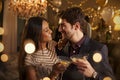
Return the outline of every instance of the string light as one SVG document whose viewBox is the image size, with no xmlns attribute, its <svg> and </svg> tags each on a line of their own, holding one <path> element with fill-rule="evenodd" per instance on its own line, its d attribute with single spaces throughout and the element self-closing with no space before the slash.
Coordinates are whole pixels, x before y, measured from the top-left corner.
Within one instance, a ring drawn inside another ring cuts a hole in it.
<svg viewBox="0 0 120 80">
<path fill-rule="evenodd" d="M 0 42 L 0 51 L 1 53 L 4 49 L 4 46 L 2 42 Z"/>
<path fill-rule="evenodd" d="M 8 55 L 6 54 L 2 54 L 1 57 L 1 61 L 3 62 L 7 62 L 8 60 Z"/>
<path fill-rule="evenodd" d="M 30 54 L 34 53 L 36 48 L 35 45 L 35 44 L 32 40 L 28 39 L 29 40 L 25 40 L 24 45 L 24 49 L 26 53 Z"/>
<path fill-rule="evenodd" d="M 61 0 L 10 0 L 9 6 L 9 10 L 13 11 L 15 15 L 16 13 L 18 17 L 23 19 L 27 19 L 33 16 L 44 16 L 47 11 L 47 6 L 53 7 L 51 8 L 57 12 L 59 11 L 59 7 L 62 3 Z"/>
<path fill-rule="evenodd" d="M 4 34 L 4 30 L 3 27 L 0 27 L 0 35 L 3 35 Z"/>
<path fill-rule="evenodd" d="M 93 61 L 98 62 L 96 63 L 101 62 L 102 58 L 102 55 L 99 53 L 94 53 L 93 57 Z"/>
</svg>

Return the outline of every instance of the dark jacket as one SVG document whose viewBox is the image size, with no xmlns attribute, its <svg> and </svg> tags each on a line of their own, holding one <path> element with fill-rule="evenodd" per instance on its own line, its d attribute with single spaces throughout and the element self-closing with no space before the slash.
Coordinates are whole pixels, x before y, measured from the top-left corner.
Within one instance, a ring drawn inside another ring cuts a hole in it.
<svg viewBox="0 0 120 80">
<path fill-rule="evenodd" d="M 98 42 L 93 40 L 86 36 L 84 41 L 81 45 L 80 49 L 79 50 L 79 54 L 76 55 L 85 56 L 89 57 L 87 58 L 90 63 L 94 69 L 95 69 L 98 74 L 96 78 L 97 79 L 89 78 L 91 77 L 86 77 L 79 72 L 78 71 L 77 67 L 75 66 L 77 65 L 71 64 L 70 65 L 67 69 L 62 76 L 62 80 L 102 80 L 106 77 L 111 77 L 112 79 L 113 80 L 114 80 L 113 75 L 112 69 L 109 64 L 108 57 L 108 50 L 107 46 Z M 72 57 L 69 55 L 69 51 L 70 43 L 68 42 L 65 47 L 61 50 L 58 50 L 56 47 L 56 49 L 58 56 L 63 56 L 67 58 L 68 58 Z M 95 52 L 96 54 L 96 52 L 100 53 L 102 56 L 102 61 L 97 63 L 93 60 L 93 56 Z"/>
</svg>

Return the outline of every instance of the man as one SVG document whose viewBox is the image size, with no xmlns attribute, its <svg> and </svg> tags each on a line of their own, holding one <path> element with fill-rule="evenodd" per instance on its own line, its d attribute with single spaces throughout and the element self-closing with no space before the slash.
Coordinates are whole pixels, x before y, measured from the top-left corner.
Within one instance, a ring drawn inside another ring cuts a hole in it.
<svg viewBox="0 0 120 80">
<path fill-rule="evenodd" d="M 72 62 L 62 75 L 62 80 L 107 80 L 114 80 L 113 75 L 113 73 L 108 61 L 108 50 L 106 46 L 107 45 L 102 44 L 91 39 L 87 36 L 87 21 L 86 23 L 84 15 L 81 9 L 77 7 L 73 7 L 68 9 L 61 14 L 62 21 L 59 27 L 59 30 L 62 34 L 68 41 L 65 46 L 62 50 L 56 49 L 58 56 L 63 56 L 68 58 L 72 58 L 73 61 Z M 74 58 L 74 56 L 78 58 L 78 59 Z M 83 57 L 83 59 L 81 59 L 79 58 Z M 97 57 L 99 58 L 96 58 Z"/>
</svg>

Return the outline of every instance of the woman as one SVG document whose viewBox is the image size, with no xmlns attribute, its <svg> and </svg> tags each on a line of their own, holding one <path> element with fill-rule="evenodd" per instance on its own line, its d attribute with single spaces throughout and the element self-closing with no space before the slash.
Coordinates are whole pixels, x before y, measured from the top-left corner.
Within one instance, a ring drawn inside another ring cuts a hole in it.
<svg viewBox="0 0 120 80">
<path fill-rule="evenodd" d="M 42 80 L 43 78 L 51 75 L 52 69 L 53 64 L 57 63 L 59 59 L 57 57 L 55 53 L 55 48 L 54 50 L 55 42 L 51 41 L 52 39 L 52 35 L 51 37 L 52 32 L 46 19 L 45 19 L 41 17 L 31 17 L 27 22 L 27 23 L 23 32 L 22 40 L 21 53 L 20 51 L 19 62 L 20 78 L 20 80 Z M 36 51 L 35 52 L 31 54 L 27 54 L 24 49 L 24 41 L 26 40 L 29 39 L 33 41 L 34 41 L 36 49 Z"/>
</svg>

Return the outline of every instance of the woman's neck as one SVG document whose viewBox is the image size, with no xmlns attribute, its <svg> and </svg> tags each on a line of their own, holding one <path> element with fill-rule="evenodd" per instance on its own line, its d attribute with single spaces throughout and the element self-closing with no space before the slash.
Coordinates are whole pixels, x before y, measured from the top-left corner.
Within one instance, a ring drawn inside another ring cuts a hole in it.
<svg viewBox="0 0 120 80">
<path fill-rule="evenodd" d="M 47 48 L 47 43 L 46 42 L 43 42 L 39 43 L 39 49 L 42 50 L 46 50 Z"/>
</svg>

